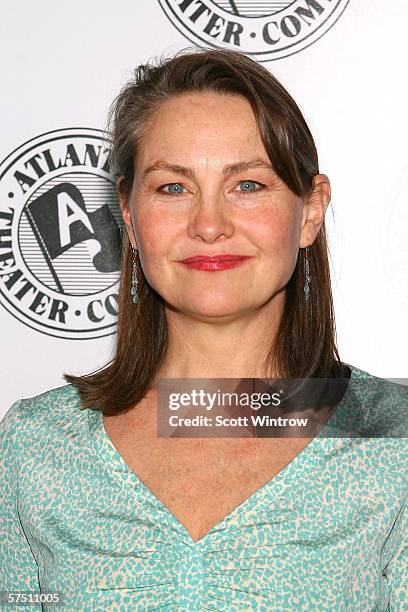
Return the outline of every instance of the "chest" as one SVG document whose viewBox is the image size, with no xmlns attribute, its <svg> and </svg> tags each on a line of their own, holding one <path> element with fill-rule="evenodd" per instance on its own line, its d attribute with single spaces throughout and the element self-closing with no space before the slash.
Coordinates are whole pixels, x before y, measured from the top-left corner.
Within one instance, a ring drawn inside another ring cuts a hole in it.
<svg viewBox="0 0 408 612">
<path fill-rule="evenodd" d="M 117 417 L 104 417 L 104 428 L 111 441 L 129 467 L 177 520 L 183 524 L 194 540 L 198 540 L 261 487 L 271 480 L 297 456 L 309 442 L 310 438 L 290 439 L 234 439 L 179 439 L 157 438 L 146 431 L 143 437 L 140 426 L 132 436 L 131 428 L 127 427 Z"/>
</svg>

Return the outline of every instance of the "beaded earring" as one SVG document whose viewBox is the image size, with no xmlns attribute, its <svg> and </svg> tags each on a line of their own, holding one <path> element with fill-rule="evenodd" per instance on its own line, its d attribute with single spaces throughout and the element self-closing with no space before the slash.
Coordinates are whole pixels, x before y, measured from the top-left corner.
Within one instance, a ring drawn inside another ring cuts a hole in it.
<svg viewBox="0 0 408 612">
<path fill-rule="evenodd" d="M 305 299 L 307 303 L 309 301 L 309 297 L 310 289 L 309 285 L 311 278 L 310 272 L 309 255 L 309 247 L 308 245 L 305 249 L 305 283 L 304 285 Z"/>
<path fill-rule="evenodd" d="M 139 302 L 137 291 L 138 282 L 137 277 L 136 256 L 137 250 L 132 247 L 133 253 L 132 279 L 131 287 L 131 291 L 130 291 L 133 303 L 136 304 Z"/>
</svg>

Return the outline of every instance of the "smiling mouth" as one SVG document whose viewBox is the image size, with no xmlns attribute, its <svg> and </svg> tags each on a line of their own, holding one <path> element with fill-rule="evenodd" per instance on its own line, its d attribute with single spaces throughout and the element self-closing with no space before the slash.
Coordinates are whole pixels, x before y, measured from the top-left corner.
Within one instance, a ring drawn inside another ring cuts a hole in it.
<svg viewBox="0 0 408 612">
<path fill-rule="evenodd" d="M 249 256 L 218 256 L 216 257 L 194 257 L 180 262 L 188 268 L 204 271 L 218 271 L 233 268 L 241 265 L 253 257 Z"/>
<path fill-rule="evenodd" d="M 227 261 L 232 262 L 250 258 L 251 256 L 240 255 L 228 254 L 221 254 L 212 256 L 201 255 L 197 255 L 183 260 L 179 260 L 180 262 L 185 264 L 199 262 L 223 262 Z"/>
</svg>

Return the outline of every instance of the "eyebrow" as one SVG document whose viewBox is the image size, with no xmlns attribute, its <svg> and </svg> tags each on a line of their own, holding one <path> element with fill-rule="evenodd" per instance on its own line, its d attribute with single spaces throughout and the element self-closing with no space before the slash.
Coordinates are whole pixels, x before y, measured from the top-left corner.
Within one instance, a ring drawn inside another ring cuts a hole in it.
<svg viewBox="0 0 408 612">
<path fill-rule="evenodd" d="M 195 179 L 195 172 L 190 168 L 180 165 L 172 164 L 162 161 L 158 161 L 145 169 L 142 175 L 142 181 L 151 173 L 161 170 L 168 170 L 185 177 Z M 228 176 L 234 174 L 253 168 L 262 167 L 274 170 L 271 164 L 261 159 L 256 159 L 249 161 L 243 161 L 225 166 L 222 171 L 225 176 Z"/>
</svg>

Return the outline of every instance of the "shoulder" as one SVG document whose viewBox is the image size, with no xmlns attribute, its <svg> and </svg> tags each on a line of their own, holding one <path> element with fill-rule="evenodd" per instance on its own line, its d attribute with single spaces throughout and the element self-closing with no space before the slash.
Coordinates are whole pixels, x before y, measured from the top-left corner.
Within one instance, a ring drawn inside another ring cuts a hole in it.
<svg viewBox="0 0 408 612">
<path fill-rule="evenodd" d="M 399 379 L 386 379 L 372 374 L 355 366 L 348 365 L 352 368 L 351 387 L 350 394 L 360 420 L 359 425 L 363 431 L 363 435 L 367 437 L 386 438 L 399 438 L 405 442 L 408 435 L 408 386 L 401 383 Z"/>
<path fill-rule="evenodd" d="M 74 385 L 70 384 L 51 389 L 32 397 L 16 400 L 6 412 L 0 422 L 0 447 L 3 453 L 13 454 L 20 457 L 25 452 L 32 454 L 43 448 L 47 440 L 60 438 L 64 439 L 68 432 L 80 431 L 86 422 L 87 410 L 82 410 L 78 391 Z"/>
<path fill-rule="evenodd" d="M 407 495 L 408 443 L 407 415 L 408 407 L 408 387 L 388 379 L 382 378 L 347 363 L 352 370 L 348 388 L 341 404 L 342 409 L 338 416 L 338 427 L 341 440 L 327 441 L 329 455 L 334 453 L 341 465 L 352 473 L 354 478 L 359 481 L 359 490 L 367 499 L 373 496 L 387 502 L 387 507 L 393 507 L 395 511 L 400 508 Z"/>
</svg>

